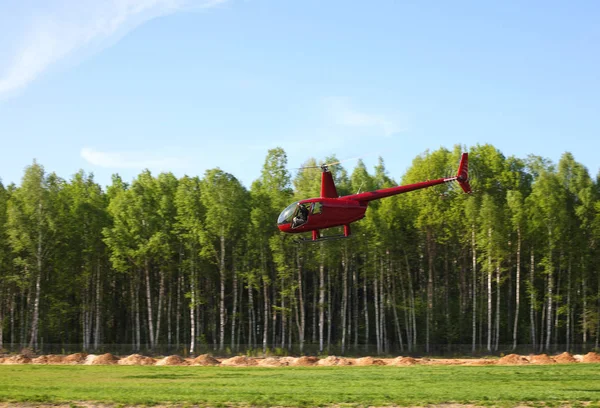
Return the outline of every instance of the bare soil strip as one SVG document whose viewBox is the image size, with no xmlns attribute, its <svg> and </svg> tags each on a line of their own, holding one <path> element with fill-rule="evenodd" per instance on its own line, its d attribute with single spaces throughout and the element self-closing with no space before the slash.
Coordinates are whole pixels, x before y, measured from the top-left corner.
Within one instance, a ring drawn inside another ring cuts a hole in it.
<svg viewBox="0 0 600 408">
<path fill-rule="evenodd" d="M 378 365 L 401 366 L 424 365 L 536 365 L 563 364 L 600 363 L 600 354 L 591 351 L 585 355 L 575 355 L 565 352 L 555 356 L 549 356 L 545 354 L 523 356 L 525 355 L 510 354 L 500 358 L 442 359 L 404 357 L 388 358 L 365 357 L 359 358 L 351 358 L 332 356 L 320 359 L 313 356 L 289 357 L 276 357 L 256 358 L 244 356 L 237 356 L 229 358 L 218 358 L 205 354 L 192 358 L 186 358 L 176 355 L 172 355 L 161 358 L 154 358 L 137 354 L 120 357 L 115 356 L 110 353 L 99 355 L 79 353 L 68 355 L 43 355 L 37 356 L 28 354 L 0 355 L 0 364 L 10 365 L 15 364 L 62 365 L 82 364 L 87 365 L 118 365 L 195 366 L 231 366 L 246 367 L 250 366 L 273 367 L 298 366 L 369 366 Z"/>
</svg>

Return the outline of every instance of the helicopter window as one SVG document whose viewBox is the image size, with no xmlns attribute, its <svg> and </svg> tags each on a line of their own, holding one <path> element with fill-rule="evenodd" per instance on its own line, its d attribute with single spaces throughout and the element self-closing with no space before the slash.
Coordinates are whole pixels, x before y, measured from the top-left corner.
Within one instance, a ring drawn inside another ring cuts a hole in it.
<svg viewBox="0 0 600 408">
<path fill-rule="evenodd" d="M 281 213 L 278 219 L 278 224 L 284 224 L 291 223 L 292 221 L 293 216 L 298 206 L 297 207 L 298 202 L 294 202 L 284 209 Z"/>
<path fill-rule="evenodd" d="M 292 223 L 292 228 L 296 228 L 304 224 L 308 221 L 308 216 L 310 208 L 310 204 L 300 204 L 302 205 L 298 205 L 298 209 L 293 218 Z"/>
<path fill-rule="evenodd" d="M 322 212 L 322 203 L 320 202 L 314 202 L 312 208 L 312 214 L 321 214 Z"/>
</svg>

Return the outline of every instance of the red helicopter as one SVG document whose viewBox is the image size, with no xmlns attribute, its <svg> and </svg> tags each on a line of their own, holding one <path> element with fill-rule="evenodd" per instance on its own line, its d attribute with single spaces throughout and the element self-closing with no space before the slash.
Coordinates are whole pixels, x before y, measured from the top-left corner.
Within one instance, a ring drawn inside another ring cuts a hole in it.
<svg viewBox="0 0 600 408">
<path fill-rule="evenodd" d="M 312 231 L 312 242 L 327 239 L 348 237 L 351 233 L 350 224 L 363 218 L 370 201 L 450 182 L 457 181 L 465 193 L 471 192 L 468 175 L 468 153 L 463 153 L 459 165 L 457 175 L 449 178 L 442 178 L 401 186 L 392 187 L 378 190 L 339 197 L 335 185 L 332 175 L 326 164 L 321 166 L 322 174 L 320 197 L 305 199 L 292 203 L 281 212 L 277 221 L 280 231 L 288 233 L 300 233 Z M 336 236 L 320 237 L 320 230 L 343 225 L 344 229 L 343 235 Z"/>
</svg>

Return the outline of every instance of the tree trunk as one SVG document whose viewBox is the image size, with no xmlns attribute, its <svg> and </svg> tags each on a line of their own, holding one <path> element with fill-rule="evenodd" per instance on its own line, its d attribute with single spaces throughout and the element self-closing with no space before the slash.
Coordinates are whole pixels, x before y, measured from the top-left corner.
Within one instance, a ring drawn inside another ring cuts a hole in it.
<svg viewBox="0 0 600 408">
<path fill-rule="evenodd" d="M 401 352 L 405 351 L 404 350 L 404 346 L 400 324 L 400 320 L 398 315 L 396 303 L 397 302 L 396 285 L 396 280 L 393 273 L 388 269 L 388 289 L 391 285 L 392 295 L 392 300 L 391 305 L 393 313 L 394 319 L 394 324 L 396 332 L 397 339 L 399 343 Z"/>
<path fill-rule="evenodd" d="M 316 343 L 317 329 L 317 299 L 318 289 L 316 285 L 315 285 L 313 280 L 312 290 L 313 294 L 312 305 L 311 303 L 312 309 L 312 318 L 311 343 L 314 344 Z"/>
<path fill-rule="evenodd" d="M 404 278 L 402 274 L 402 269 L 400 268 L 399 272 L 401 293 L 402 295 L 402 310 L 404 310 L 404 322 L 405 326 L 407 343 L 408 351 L 412 351 L 412 337 L 410 321 L 410 308 L 407 304 L 407 297 Z M 411 273 L 408 269 L 406 273 Z"/>
<path fill-rule="evenodd" d="M 368 351 L 369 347 L 370 336 L 369 329 L 369 321 L 368 302 L 368 298 L 367 281 L 366 270 L 363 274 L 363 311 L 365 326 L 365 351 Z"/>
<path fill-rule="evenodd" d="M 139 281 L 136 276 L 134 283 L 134 292 L 135 314 L 135 323 L 136 345 L 136 350 L 139 351 L 141 350 L 141 327 L 140 304 L 140 285 Z"/>
<path fill-rule="evenodd" d="M 500 267 L 500 261 L 497 261 L 496 272 L 497 285 L 496 304 L 495 330 L 495 343 L 494 350 L 498 352 L 500 333 L 500 299 L 501 291 L 500 284 L 501 286 Z"/>
<path fill-rule="evenodd" d="M 4 321 L 5 316 L 4 313 L 4 306 L 3 302 L 8 297 L 3 292 L 1 286 L 0 287 L 0 350 L 2 350 L 4 345 L 4 339 L 3 335 Z M 8 290 L 5 292 L 8 293 Z"/>
<path fill-rule="evenodd" d="M 159 297 L 157 309 L 157 316 L 156 331 L 154 337 L 155 343 L 158 344 L 160 337 L 160 330 L 163 312 L 163 305 L 164 301 L 165 289 L 164 272 L 160 271 L 159 293 Z"/>
<path fill-rule="evenodd" d="M 219 346 L 219 350 L 224 350 L 225 332 L 226 317 L 225 298 L 225 238 L 224 234 L 221 234 L 220 241 L 220 261 L 219 265 L 220 279 L 220 317 Z"/>
<path fill-rule="evenodd" d="M 513 350 L 515 350 L 517 346 L 518 332 L 518 327 L 520 304 L 520 282 L 521 250 L 521 230 L 519 226 L 517 229 L 517 234 L 516 273 L 515 303 L 515 313 L 513 327 Z"/>
<path fill-rule="evenodd" d="M 321 259 L 319 267 L 319 331 L 319 352 L 322 353 L 324 349 L 324 327 L 325 295 L 325 287 L 324 264 L 324 252 L 322 244 L 321 247 Z"/>
<path fill-rule="evenodd" d="M 238 287 L 238 281 L 237 270 L 234 262 L 233 269 L 233 301 L 231 329 L 231 350 L 234 351 L 235 349 L 235 337 L 236 331 L 237 309 L 237 303 L 238 299 L 237 295 Z"/>
<path fill-rule="evenodd" d="M 473 314 L 472 315 L 472 352 L 475 352 L 476 348 L 477 330 L 477 269 L 476 248 L 475 225 L 472 225 L 471 243 L 472 253 L 472 298 L 473 302 L 472 309 Z"/>
<path fill-rule="evenodd" d="M 33 314 L 30 339 L 29 348 L 34 350 L 37 349 L 38 343 L 38 335 L 39 313 L 39 306 L 41 290 L 42 261 L 43 254 L 42 251 L 42 244 L 43 238 L 41 224 L 38 230 L 38 235 L 37 252 L 36 256 L 37 260 L 37 272 L 35 288 L 35 295 L 33 309 Z M 42 205 L 40 202 L 39 207 L 40 215 L 42 210 Z"/>
<path fill-rule="evenodd" d="M 488 269 L 487 292 L 487 323 L 488 327 L 487 334 L 487 351 L 491 351 L 492 320 L 492 277 L 493 271 L 492 267 L 491 250 L 491 245 L 492 229 L 488 227 Z"/>
<path fill-rule="evenodd" d="M 583 302 L 582 325 L 582 339 L 585 351 L 587 348 L 587 334 L 588 330 L 587 317 L 587 289 L 585 271 L 582 278 L 582 298 Z"/>
<path fill-rule="evenodd" d="M 102 309 L 102 296 L 101 273 L 101 269 L 99 261 L 96 266 L 96 301 L 95 324 L 94 345 L 94 349 L 97 350 L 100 344 L 101 331 Z"/>
<path fill-rule="evenodd" d="M 194 261 L 192 259 L 192 265 L 190 277 L 190 309 L 189 307 L 190 315 L 190 347 L 189 351 L 190 355 L 194 355 L 195 351 L 196 325 L 196 281 L 195 283 L 196 278 Z"/>
<path fill-rule="evenodd" d="M 531 344 L 535 351 L 536 339 L 536 333 L 535 310 L 535 305 L 536 301 L 535 296 L 535 281 L 534 277 L 535 263 L 535 259 L 534 250 L 532 246 L 530 254 L 530 322 Z"/>
<path fill-rule="evenodd" d="M 173 330 L 172 323 L 172 300 L 173 284 L 172 279 L 169 284 L 169 289 L 167 293 L 167 314 L 166 312 L 167 320 L 167 350 L 170 352 L 172 348 L 172 328 Z"/>
<path fill-rule="evenodd" d="M 352 306 L 353 313 L 352 314 L 354 321 L 353 328 L 354 326 L 354 351 L 356 352 L 358 349 L 359 325 L 359 317 L 358 280 L 357 271 L 358 267 L 356 260 L 353 264 L 352 273 L 352 294 Z"/>
<path fill-rule="evenodd" d="M 153 350 L 155 345 L 154 332 L 154 326 L 152 304 L 151 291 L 150 278 L 149 263 L 147 259 L 145 261 L 145 266 L 146 292 L 147 301 L 148 319 L 148 324 L 150 347 Z"/>
<path fill-rule="evenodd" d="M 342 329 L 341 350 L 342 356 L 345 352 L 347 322 L 348 294 L 348 283 L 347 285 L 348 269 L 347 248 L 345 245 L 342 255 L 342 265 L 343 269 L 342 274 L 343 274 L 342 279 L 343 281 L 342 285 L 343 295 L 342 302 L 341 319 L 342 317 L 341 325 Z"/>
<path fill-rule="evenodd" d="M 269 308 L 268 287 L 268 283 L 265 276 L 263 276 L 263 288 L 264 306 L 263 339 L 263 353 L 266 353 L 268 344 L 268 330 Z"/>
<path fill-rule="evenodd" d="M 381 334 L 380 332 L 379 301 L 379 287 L 377 275 L 375 271 L 375 276 L 373 282 L 374 301 L 375 319 L 376 344 L 377 355 L 381 353 L 381 342 L 380 338 Z"/>
<path fill-rule="evenodd" d="M 10 302 L 10 313 L 11 341 L 11 346 L 15 347 L 14 346 L 16 342 L 15 320 L 16 308 L 16 294 L 17 293 L 13 292 Z"/>
<path fill-rule="evenodd" d="M 548 288 L 547 297 L 548 295 L 547 306 L 547 328 L 545 350 L 548 351 L 550 346 L 552 327 L 552 321 L 553 313 L 552 309 L 553 303 L 553 274 L 552 251 L 552 233 L 549 228 L 549 253 Z"/>
<path fill-rule="evenodd" d="M 432 320 L 433 308 L 433 289 L 434 261 L 434 249 L 433 234 L 430 228 L 428 228 L 427 233 L 428 268 L 427 291 L 427 306 L 426 329 L 426 352 L 429 353 L 431 324 Z"/>
<path fill-rule="evenodd" d="M 248 316 L 249 314 L 248 325 L 249 335 L 248 340 L 249 344 L 248 345 L 249 348 L 256 348 L 256 335 L 255 337 L 256 324 L 255 320 L 256 320 L 254 307 L 254 303 L 252 285 L 250 281 L 248 287 Z"/>
<path fill-rule="evenodd" d="M 382 258 L 379 283 L 380 285 L 379 293 L 380 303 L 380 315 L 381 347 L 383 351 L 388 352 L 387 348 L 386 315 L 385 310 L 386 298 L 384 288 L 384 259 Z"/>
<path fill-rule="evenodd" d="M 332 296 L 331 295 L 331 273 L 328 268 L 327 275 L 327 352 L 329 353 L 331 341 L 332 324 L 331 301 Z"/>
<path fill-rule="evenodd" d="M 179 275 L 177 281 L 177 289 L 176 312 L 176 325 L 175 334 L 176 338 L 175 342 L 176 344 L 176 348 L 179 349 L 180 343 L 180 325 L 181 307 L 182 305 L 181 298 L 183 275 L 180 267 L 179 271 Z"/>
<path fill-rule="evenodd" d="M 572 286 L 571 277 L 571 269 L 572 265 L 571 262 L 571 258 L 569 258 L 568 269 L 567 295 L 567 309 L 566 332 L 566 351 L 570 351 L 571 339 L 571 284 Z"/>
<path fill-rule="evenodd" d="M 282 316 L 281 331 L 281 348 L 284 349 L 286 341 L 285 342 L 286 334 L 287 314 L 285 309 L 286 305 L 285 300 L 285 296 L 281 295 L 281 312 Z M 285 280 L 283 276 L 281 278 L 281 290 L 284 291 L 285 287 Z"/>
</svg>

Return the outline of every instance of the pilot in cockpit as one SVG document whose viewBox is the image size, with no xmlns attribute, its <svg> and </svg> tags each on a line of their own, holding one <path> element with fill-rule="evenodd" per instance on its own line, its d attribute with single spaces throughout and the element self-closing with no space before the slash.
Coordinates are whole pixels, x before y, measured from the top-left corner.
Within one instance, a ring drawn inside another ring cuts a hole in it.
<svg viewBox="0 0 600 408">
<path fill-rule="evenodd" d="M 302 225 L 307 222 L 308 213 L 309 211 L 307 207 L 305 205 L 299 204 L 298 207 L 299 207 L 296 215 L 293 219 L 292 224 L 292 228 L 296 228 Z"/>
</svg>

